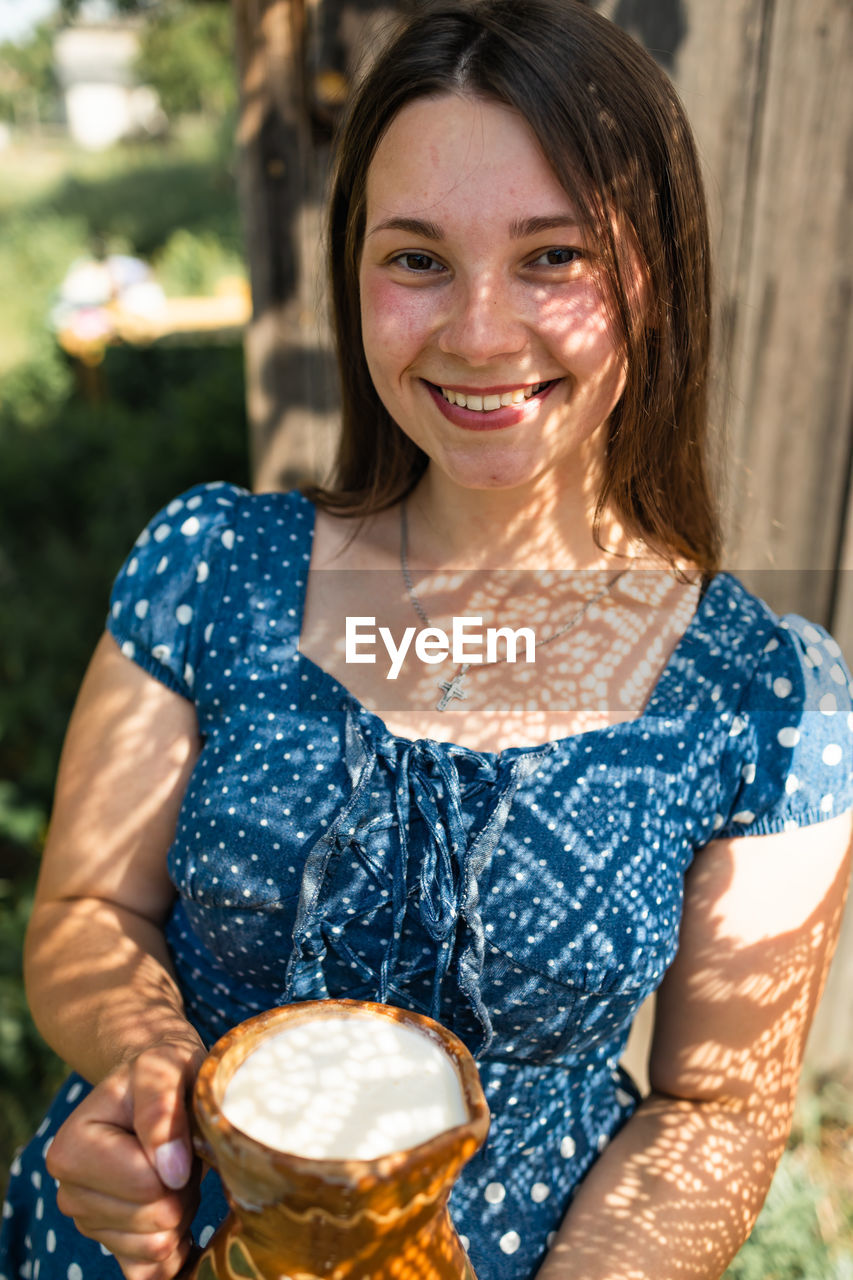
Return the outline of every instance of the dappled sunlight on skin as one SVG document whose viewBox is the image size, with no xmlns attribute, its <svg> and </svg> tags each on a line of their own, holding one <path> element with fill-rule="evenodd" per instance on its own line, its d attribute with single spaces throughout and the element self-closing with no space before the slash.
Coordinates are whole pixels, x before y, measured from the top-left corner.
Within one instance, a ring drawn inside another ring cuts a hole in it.
<svg viewBox="0 0 853 1280">
<path fill-rule="evenodd" d="M 110 636 L 101 643 L 110 653 L 111 668 L 90 728 L 88 706 L 78 706 L 71 728 L 83 748 L 64 755 L 58 783 L 58 812 L 54 813 L 53 826 L 61 825 L 64 844 L 72 845 L 78 841 L 88 847 L 84 882 L 75 880 L 73 858 L 69 858 L 63 885 L 67 897 L 86 892 L 91 883 L 97 883 L 103 898 L 114 898 L 144 913 L 150 904 L 130 896 L 126 882 L 140 828 L 169 831 L 177 811 L 176 789 L 189 772 L 199 748 L 194 718 L 181 735 L 170 735 L 164 744 L 150 730 L 165 703 L 162 689 L 141 673 L 139 681 L 125 682 L 127 663 Z M 133 759 L 139 786 L 131 797 L 125 762 Z M 91 848 L 90 829 L 93 810 L 101 832 L 98 848 Z M 162 871 L 162 885 L 169 884 L 165 867 Z M 96 756 L 98 761 L 97 772 L 91 767 Z"/>
<path fill-rule="evenodd" d="M 110 826 L 113 837 L 109 845 L 101 845 L 99 871 L 109 880 L 113 848 L 123 846 L 140 824 L 161 814 L 172 789 L 172 778 L 165 776 L 145 790 L 130 810 L 115 786 L 119 776 L 124 778 L 123 760 L 134 760 L 139 773 L 145 774 L 161 753 L 160 745 L 150 737 L 150 704 L 154 704 L 160 690 L 146 688 L 138 697 L 117 691 L 104 707 L 110 728 L 99 744 L 116 767 L 113 772 L 108 765 L 99 769 L 99 776 L 93 778 L 86 759 L 77 758 L 68 773 L 67 781 L 69 796 L 91 790 L 96 785 L 110 810 Z M 184 741 L 169 746 L 167 758 L 176 771 L 181 771 L 191 757 L 191 745 Z"/>
<path fill-rule="evenodd" d="M 171 841 L 181 798 L 198 751 L 198 730 L 191 708 L 126 660 L 111 636 L 101 640 L 72 719 L 58 777 L 55 803 L 26 949 L 27 971 L 51 974 L 51 1000 L 43 1017 L 49 1027 L 53 1009 L 70 1018 L 79 1008 L 81 1025 L 86 1025 L 94 974 L 108 974 L 117 991 L 125 987 L 142 990 L 154 1009 L 180 1007 L 159 928 L 175 896 L 162 853 Z M 144 1043 L 145 1029 L 117 998 L 109 1015 L 127 1044 Z M 90 1037 L 74 1066 L 90 1079 L 99 1079 L 104 1069 L 98 1037 Z M 68 947 L 68 936 L 85 940 Z M 134 760 L 134 770 L 128 774 L 125 761 Z"/>
<path fill-rule="evenodd" d="M 88 1010 L 93 967 L 114 981 L 118 990 L 131 986 L 142 993 L 153 1009 L 176 1002 L 176 986 L 158 960 L 140 950 L 148 941 L 148 922 L 131 910 L 92 898 L 82 898 L 68 902 L 59 902 L 45 907 L 38 926 L 38 937 L 33 945 L 38 947 L 40 964 L 45 965 L 54 955 L 61 978 L 55 977 L 53 989 L 56 1006 L 64 1008 L 66 1017 L 72 1018 L 77 1005 L 83 1011 Z M 135 1044 L 143 1033 L 137 1013 L 130 1008 L 122 1012 L 123 1001 L 118 997 L 111 1012 L 113 1026 L 129 1045 Z M 78 948 L 76 961 L 63 950 L 64 931 L 73 927 L 86 929 L 92 939 L 85 949 Z M 80 1071 L 94 1082 L 102 1072 L 89 1069 L 81 1062 Z"/>
<path fill-rule="evenodd" d="M 678 957 L 658 996 L 660 1010 L 678 1041 L 664 1033 L 654 1039 L 651 1067 L 653 1092 L 587 1179 L 537 1280 L 683 1280 L 711 1280 L 721 1275 L 757 1217 L 788 1136 L 805 1038 L 825 980 L 833 943 L 839 929 L 849 871 L 849 853 L 827 893 L 809 889 L 809 874 L 783 858 L 779 882 L 789 881 L 788 893 L 765 884 L 765 898 L 798 901 L 801 924 L 775 936 L 746 942 L 732 955 L 721 915 L 705 949 Z M 699 892 L 724 900 L 724 868 L 705 869 L 700 858 L 690 875 L 700 877 Z M 773 929 L 774 904 L 757 914 Z M 608 1205 L 606 1238 L 602 1233 L 601 1199 Z"/>
<path fill-rule="evenodd" d="M 639 717 L 661 672 L 694 613 L 699 585 L 679 582 L 665 572 L 628 570 L 568 633 L 543 644 L 579 612 L 590 598 L 607 587 L 619 570 L 618 563 L 608 570 L 576 572 L 436 572 L 414 575 L 415 589 L 432 625 L 452 637 L 453 617 L 482 618 L 482 624 L 467 622 L 470 652 L 485 656 L 484 638 L 488 628 L 531 629 L 536 640 L 535 661 L 528 661 L 524 634 L 518 636 L 515 660 L 473 666 L 464 679 L 467 697 L 438 714 L 439 682 L 449 680 L 457 669 L 450 653 L 440 663 L 429 664 L 417 656 L 413 636 L 396 679 L 387 679 L 392 661 L 378 628 L 389 628 L 395 649 L 401 645 L 406 628 L 424 629 L 407 594 L 400 570 L 349 572 L 330 569 L 312 573 L 300 651 L 327 670 L 400 736 L 451 740 L 478 750 L 500 750 L 513 745 L 532 745 Z M 375 618 L 375 624 L 360 623 L 360 635 L 368 637 L 357 652 L 377 659 L 373 664 L 346 660 L 346 618 Z M 499 657 L 509 653 L 506 640 L 495 637 L 495 652 Z"/>
</svg>

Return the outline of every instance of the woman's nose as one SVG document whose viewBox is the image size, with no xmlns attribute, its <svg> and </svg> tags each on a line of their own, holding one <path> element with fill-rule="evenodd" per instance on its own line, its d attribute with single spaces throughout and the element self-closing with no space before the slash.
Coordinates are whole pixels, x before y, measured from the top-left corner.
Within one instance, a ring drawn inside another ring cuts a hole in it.
<svg viewBox="0 0 853 1280">
<path fill-rule="evenodd" d="M 473 365 L 484 364 L 502 355 L 516 354 L 525 347 L 527 339 L 526 329 L 514 305 L 510 287 L 492 278 L 479 277 L 469 281 L 456 280 L 451 289 L 450 306 L 439 335 L 439 348 L 447 354 L 454 355 Z"/>
</svg>

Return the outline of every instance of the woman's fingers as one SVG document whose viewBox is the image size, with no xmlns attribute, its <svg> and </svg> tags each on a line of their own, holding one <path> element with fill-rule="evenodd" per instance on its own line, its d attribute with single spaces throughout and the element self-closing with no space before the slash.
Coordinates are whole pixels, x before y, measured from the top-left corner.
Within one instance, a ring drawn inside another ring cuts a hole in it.
<svg viewBox="0 0 853 1280">
<path fill-rule="evenodd" d="M 60 1129 L 46 1156 L 49 1171 L 58 1181 L 57 1204 L 83 1234 L 97 1240 L 116 1257 L 129 1280 L 170 1280 L 182 1267 L 192 1248 L 188 1230 L 198 1202 L 200 1162 L 193 1160 L 188 1113 L 189 1092 L 204 1052 L 197 1042 L 163 1043 L 138 1055 L 132 1062 L 121 1065 L 93 1089 Z"/>
<path fill-rule="evenodd" d="M 47 1154 L 47 1171 L 65 1187 L 66 1200 L 76 1187 L 86 1188 L 113 1196 L 122 1201 L 142 1203 L 159 1198 L 165 1192 L 161 1181 L 132 1130 L 132 1108 L 127 1072 L 115 1073 L 100 1084 L 87 1096 L 60 1128 Z"/>
<path fill-rule="evenodd" d="M 78 1187 L 67 1188 L 68 1205 L 73 1205 L 75 1225 L 82 1234 L 96 1240 L 115 1255 L 126 1275 L 135 1272 L 134 1280 L 170 1280 L 182 1266 L 192 1246 L 189 1231 L 196 1208 L 197 1174 L 183 1193 L 169 1193 L 158 1201 L 145 1205 L 124 1202 Z M 67 1211 L 63 1200 L 67 1187 L 61 1184 L 57 1202 L 63 1213 Z"/>
<path fill-rule="evenodd" d="M 160 1265 L 184 1248 L 185 1242 L 182 1236 L 177 1237 L 171 1232 L 154 1233 L 150 1232 L 137 1233 L 112 1230 L 100 1230 L 96 1233 L 88 1230 L 78 1223 L 78 1228 L 82 1234 L 96 1240 L 117 1257 L 127 1262 L 142 1263 L 149 1265 Z"/>
<path fill-rule="evenodd" d="M 193 1154 L 188 1111 L 190 1090 L 203 1055 L 201 1047 L 189 1054 L 183 1045 L 164 1045 L 140 1054 L 133 1063 L 132 1094 L 133 1127 L 141 1146 L 165 1187 L 178 1190 L 188 1182 L 193 1165 Z"/>
<path fill-rule="evenodd" d="M 123 1200 L 78 1184 L 63 1182 L 57 1193 L 57 1204 L 61 1212 L 71 1216 L 68 1209 L 73 1209 L 73 1216 L 78 1228 L 99 1240 L 106 1231 L 124 1231 L 132 1234 L 177 1232 L 182 1235 L 192 1215 L 192 1207 L 188 1204 L 186 1195 L 170 1192 L 158 1199 L 143 1203 Z"/>
<path fill-rule="evenodd" d="M 139 1258 L 132 1252 L 122 1252 L 123 1248 L 133 1250 L 135 1242 L 132 1236 L 124 1236 L 116 1235 L 113 1249 L 105 1242 L 105 1246 L 113 1253 L 127 1280 L 172 1280 L 186 1263 L 192 1251 L 192 1245 L 189 1239 L 182 1240 L 178 1246 L 158 1259 Z"/>
</svg>

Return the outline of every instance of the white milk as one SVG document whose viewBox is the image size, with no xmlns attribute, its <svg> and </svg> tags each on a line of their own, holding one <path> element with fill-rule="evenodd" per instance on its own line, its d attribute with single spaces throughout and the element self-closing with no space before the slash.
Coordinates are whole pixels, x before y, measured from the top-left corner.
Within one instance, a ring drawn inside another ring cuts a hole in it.
<svg viewBox="0 0 853 1280">
<path fill-rule="evenodd" d="M 458 1078 L 446 1054 L 431 1038 L 380 1015 L 316 1018 L 267 1036 L 236 1070 L 225 1090 L 222 1111 L 232 1125 L 271 1148 L 314 1159 L 371 1159 L 418 1144 L 468 1119 Z"/>
</svg>

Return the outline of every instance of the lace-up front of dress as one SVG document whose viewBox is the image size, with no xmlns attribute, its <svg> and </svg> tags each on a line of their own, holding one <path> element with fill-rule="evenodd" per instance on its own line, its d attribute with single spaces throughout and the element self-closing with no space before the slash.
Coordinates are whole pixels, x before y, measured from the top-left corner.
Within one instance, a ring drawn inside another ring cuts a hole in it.
<svg viewBox="0 0 853 1280">
<path fill-rule="evenodd" d="M 440 1018 L 445 1007 L 465 1009 L 478 1029 L 474 1051 L 486 1053 L 495 1038 L 492 1023 L 480 989 L 485 943 L 479 904 L 479 882 L 505 829 L 515 791 L 536 769 L 540 752 L 495 762 L 459 746 L 445 746 L 431 740 L 403 741 L 382 732 L 376 742 L 365 722 L 374 719 L 347 704 L 345 727 L 345 761 L 352 789 L 350 797 L 314 845 L 305 863 L 285 992 L 287 999 L 315 999 L 330 996 L 326 970 L 330 953 L 353 955 L 363 978 L 375 983 L 379 1001 L 401 1002 Z M 345 922 L 328 929 L 327 921 L 340 918 L 344 897 L 361 933 L 369 924 L 375 947 L 355 952 L 347 947 Z M 383 914 L 389 918 L 384 926 L 376 919 Z"/>
</svg>

